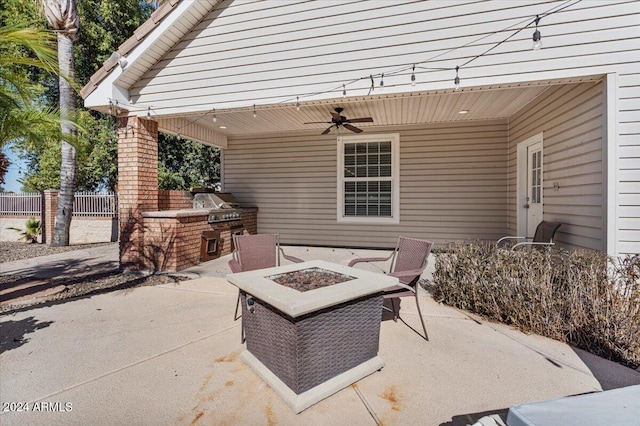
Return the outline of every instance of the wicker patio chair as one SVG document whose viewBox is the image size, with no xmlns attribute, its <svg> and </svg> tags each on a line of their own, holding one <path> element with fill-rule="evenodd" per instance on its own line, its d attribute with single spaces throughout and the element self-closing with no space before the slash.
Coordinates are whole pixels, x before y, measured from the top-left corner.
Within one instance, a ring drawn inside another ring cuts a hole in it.
<svg viewBox="0 0 640 426">
<path fill-rule="evenodd" d="M 418 282 L 427 265 L 430 252 L 433 245 L 431 241 L 422 240 L 403 237 L 399 237 L 397 243 L 395 250 L 386 258 L 358 258 L 351 261 L 348 266 L 352 266 L 362 262 L 377 262 L 386 261 L 392 258 L 389 275 L 399 279 L 399 284 L 384 290 L 384 299 L 391 299 L 392 309 L 385 308 L 393 313 L 396 323 L 399 316 L 399 312 L 396 303 L 396 298 L 408 296 L 414 296 L 417 308 L 421 321 L 424 333 L 425 340 L 429 341 L 424 320 L 420 308 L 418 296 Z"/>
<path fill-rule="evenodd" d="M 555 245 L 553 241 L 556 232 L 561 225 L 560 223 L 544 221 L 542 221 L 537 227 L 533 237 L 509 236 L 503 237 L 498 240 L 496 244 L 499 247 L 501 243 L 511 240 L 528 240 L 514 244 L 511 250 L 521 247 L 530 246 L 539 248 L 548 247 Z"/>
<path fill-rule="evenodd" d="M 244 234 L 242 235 L 233 235 L 234 247 L 231 260 L 229 260 L 228 265 L 233 273 L 250 271 L 260 269 L 278 266 L 280 265 L 280 254 L 284 258 L 292 262 L 297 263 L 303 262 L 303 260 L 295 257 L 286 255 L 279 244 L 279 234 Z M 234 317 L 234 321 L 239 319 L 242 315 L 238 315 L 240 300 L 240 292 L 239 290 Z"/>
</svg>

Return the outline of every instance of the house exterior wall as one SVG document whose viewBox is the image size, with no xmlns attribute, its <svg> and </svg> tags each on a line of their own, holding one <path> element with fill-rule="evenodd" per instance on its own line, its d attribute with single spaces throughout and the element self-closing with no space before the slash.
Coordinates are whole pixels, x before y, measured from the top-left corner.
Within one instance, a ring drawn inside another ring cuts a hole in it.
<svg viewBox="0 0 640 426">
<path fill-rule="evenodd" d="M 543 132 L 543 171 L 544 219 L 563 223 L 556 236 L 557 242 L 565 246 L 606 250 L 605 200 L 603 186 L 605 181 L 605 163 L 603 159 L 604 123 L 603 82 L 595 84 L 588 83 L 550 87 L 545 93 L 523 110 L 510 119 L 509 132 L 509 233 L 517 236 L 516 213 L 518 202 L 516 198 L 517 168 L 517 144 L 538 133 Z M 555 190 L 554 183 L 558 184 Z"/>
<path fill-rule="evenodd" d="M 258 233 L 280 233 L 282 243 L 338 246 L 393 247 L 399 234 L 440 242 L 462 239 L 497 239 L 506 233 L 507 203 L 506 181 L 508 128 L 505 120 L 472 123 L 460 123 L 384 128 L 374 133 L 400 133 L 400 223 L 396 225 L 375 225 L 338 223 L 336 219 L 337 197 L 336 140 L 316 133 L 307 133 L 230 138 L 224 157 L 224 190 L 232 192 L 241 204 L 259 207 Z"/>
<path fill-rule="evenodd" d="M 605 249 L 610 253 L 640 253 L 640 94 L 640 24 L 640 2 L 627 0 L 594 0 L 570 3 L 561 0 L 544 2 L 498 1 L 428 1 L 398 0 L 393 2 L 320 0 L 311 2 L 296 2 L 239 0 L 227 1 L 202 0 L 180 4 L 199 10 L 209 8 L 210 12 L 201 19 L 166 20 L 177 29 L 157 28 L 167 33 L 152 46 L 141 45 L 139 51 L 158 49 L 154 59 L 133 64 L 150 70 L 118 78 L 119 88 L 133 104 L 152 106 L 154 113 L 169 115 L 231 109 L 247 111 L 245 119 L 250 120 L 252 104 L 267 107 L 294 102 L 297 96 L 305 102 L 339 98 L 346 81 L 349 97 L 366 97 L 369 93 L 368 74 L 405 69 L 385 75 L 385 96 L 401 92 L 452 90 L 455 66 L 461 66 L 462 88 L 522 83 L 599 75 L 608 75 L 606 131 L 606 174 L 605 185 L 607 232 Z M 543 16 L 540 26 L 544 48 L 533 53 L 530 48 L 533 28 L 529 27 L 511 38 L 513 31 L 531 22 L 536 15 Z M 408 86 L 412 63 L 417 65 L 415 87 Z M 349 10 L 349 20 L 335 19 L 335 10 Z M 153 32 L 144 40 L 156 40 Z M 381 96 L 376 90 L 372 97 Z"/>
</svg>

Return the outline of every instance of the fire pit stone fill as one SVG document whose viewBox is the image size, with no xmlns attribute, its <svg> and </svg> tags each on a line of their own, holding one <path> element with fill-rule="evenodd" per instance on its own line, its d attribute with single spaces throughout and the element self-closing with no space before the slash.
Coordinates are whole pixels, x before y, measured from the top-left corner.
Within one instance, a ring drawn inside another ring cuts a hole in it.
<svg viewBox="0 0 640 426">
<path fill-rule="evenodd" d="M 385 362 L 377 355 L 382 307 L 382 290 L 398 283 L 397 278 L 323 261 L 313 261 L 227 275 L 227 279 L 240 289 L 247 348 L 241 356 L 297 413 L 383 367 Z M 276 283 L 279 279 L 290 281 L 297 276 L 312 276 L 315 282 L 323 275 L 334 281 L 331 285 L 319 286 L 302 291 Z"/>
</svg>

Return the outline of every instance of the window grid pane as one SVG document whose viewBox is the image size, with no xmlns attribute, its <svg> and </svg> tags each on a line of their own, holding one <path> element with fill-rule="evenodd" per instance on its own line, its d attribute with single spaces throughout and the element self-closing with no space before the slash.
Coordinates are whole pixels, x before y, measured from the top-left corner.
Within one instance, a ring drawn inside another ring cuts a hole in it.
<svg viewBox="0 0 640 426">
<path fill-rule="evenodd" d="M 392 211 L 391 205 L 392 195 L 391 190 L 392 186 L 391 179 L 392 173 L 391 142 L 344 143 L 344 216 L 391 217 Z"/>
</svg>

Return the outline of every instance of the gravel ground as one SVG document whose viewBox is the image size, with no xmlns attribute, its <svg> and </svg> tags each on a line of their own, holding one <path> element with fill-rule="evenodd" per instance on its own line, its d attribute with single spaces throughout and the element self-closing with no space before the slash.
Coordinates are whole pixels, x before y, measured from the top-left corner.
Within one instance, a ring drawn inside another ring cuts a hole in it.
<svg viewBox="0 0 640 426">
<path fill-rule="evenodd" d="M 173 283 L 184 280 L 184 277 L 178 277 L 165 274 L 148 274 L 124 272 L 115 272 L 106 274 L 88 275 L 75 278 L 53 279 L 46 281 L 50 288 L 59 287 L 63 290 L 52 295 L 16 302 L 7 301 L 0 304 L 0 314 L 5 314 L 16 310 L 52 302 L 58 303 L 66 299 L 124 289 L 145 286 Z M 0 256 L 1 262 L 6 262 L 49 255 L 69 251 L 98 246 L 112 245 L 116 243 L 72 245 L 67 247 L 52 247 L 42 244 L 33 244 L 9 242 L 0 242 Z M 0 290 L 9 289 L 14 285 L 18 285 L 27 280 L 29 276 L 15 275 L 0 276 Z"/>
<path fill-rule="evenodd" d="M 63 247 L 52 247 L 46 244 L 32 244 L 21 242 L 0 242 L 0 262 L 8 262 L 25 259 L 55 254 L 65 252 L 93 247 L 116 245 L 117 243 L 80 244 Z"/>
</svg>

